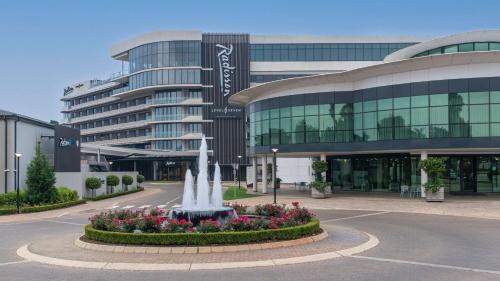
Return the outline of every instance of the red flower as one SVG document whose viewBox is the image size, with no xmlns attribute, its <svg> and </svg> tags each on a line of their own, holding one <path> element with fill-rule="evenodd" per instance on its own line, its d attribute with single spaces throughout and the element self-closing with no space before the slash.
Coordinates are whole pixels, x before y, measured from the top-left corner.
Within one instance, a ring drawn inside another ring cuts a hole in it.
<svg viewBox="0 0 500 281">
<path fill-rule="evenodd" d="M 299 206 L 299 202 L 298 201 L 294 201 L 293 203 L 292 201 L 292 205 L 295 207 L 298 207 Z"/>
</svg>

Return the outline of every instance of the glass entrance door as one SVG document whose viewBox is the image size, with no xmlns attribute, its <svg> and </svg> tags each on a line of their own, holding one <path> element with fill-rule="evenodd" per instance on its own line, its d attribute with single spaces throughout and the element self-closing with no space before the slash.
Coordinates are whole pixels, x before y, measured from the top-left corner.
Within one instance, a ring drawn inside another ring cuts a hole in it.
<svg viewBox="0 0 500 281">
<path fill-rule="evenodd" d="M 461 182 L 462 192 L 476 192 L 475 170 L 474 159 L 473 157 L 463 157 L 461 162 L 462 166 L 461 168 L 462 173 L 461 178 Z"/>
</svg>

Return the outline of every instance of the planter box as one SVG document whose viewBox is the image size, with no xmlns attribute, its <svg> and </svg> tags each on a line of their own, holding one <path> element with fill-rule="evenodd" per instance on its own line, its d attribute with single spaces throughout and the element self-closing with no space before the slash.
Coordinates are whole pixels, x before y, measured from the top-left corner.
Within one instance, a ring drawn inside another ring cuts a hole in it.
<svg viewBox="0 0 500 281">
<path fill-rule="evenodd" d="M 442 187 L 438 190 L 439 191 L 434 193 L 429 190 L 430 191 L 426 191 L 426 201 L 429 202 L 443 202 L 444 200 L 444 187 Z"/>
<path fill-rule="evenodd" d="M 320 192 L 313 187 L 310 187 L 311 191 L 311 196 L 312 198 L 321 199 L 328 198 L 332 196 L 332 193 L 331 188 L 329 185 L 325 190 L 324 192 Z"/>
</svg>

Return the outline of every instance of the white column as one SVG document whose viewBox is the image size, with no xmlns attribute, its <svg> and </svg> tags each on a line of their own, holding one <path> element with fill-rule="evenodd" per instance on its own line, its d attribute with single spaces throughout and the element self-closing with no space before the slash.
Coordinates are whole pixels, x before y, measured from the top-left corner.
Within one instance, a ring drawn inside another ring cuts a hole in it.
<svg viewBox="0 0 500 281">
<path fill-rule="evenodd" d="M 421 197 L 424 198 L 426 197 L 425 192 L 425 188 L 424 190 L 423 186 L 426 182 L 427 184 L 428 178 L 427 174 L 422 168 L 421 173 L 421 187 L 422 185 L 421 192 Z M 423 160 L 427 159 L 428 153 L 427 155 L 427 151 L 422 151 L 420 155 L 420 159 Z"/>
<path fill-rule="evenodd" d="M 262 158 L 262 193 L 267 193 L 267 155 L 264 155 Z"/>
<path fill-rule="evenodd" d="M 252 158 L 252 175 L 253 191 L 256 192 L 258 191 L 257 185 L 258 186 L 257 168 L 258 164 L 258 160 L 256 156 Z"/>
<path fill-rule="evenodd" d="M 320 160 L 322 161 L 326 161 L 326 155 L 327 154 L 323 153 L 321 154 L 320 155 Z M 327 178 L 326 177 L 326 172 L 323 172 L 322 175 L 323 179 Z"/>
</svg>

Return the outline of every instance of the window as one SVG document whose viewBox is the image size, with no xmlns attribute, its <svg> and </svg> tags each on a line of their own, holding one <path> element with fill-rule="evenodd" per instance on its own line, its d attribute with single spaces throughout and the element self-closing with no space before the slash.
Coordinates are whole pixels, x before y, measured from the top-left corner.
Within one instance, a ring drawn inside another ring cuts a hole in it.
<svg viewBox="0 0 500 281">
<path fill-rule="evenodd" d="M 315 143 L 334 143 L 374 141 L 438 138 L 459 138 L 500 136 L 500 91 L 447 93 L 405 97 L 390 99 L 367 100 L 362 102 L 332 104 L 328 103 L 276 108 L 249 113 L 250 127 L 250 143 L 254 145 Z"/>
</svg>

